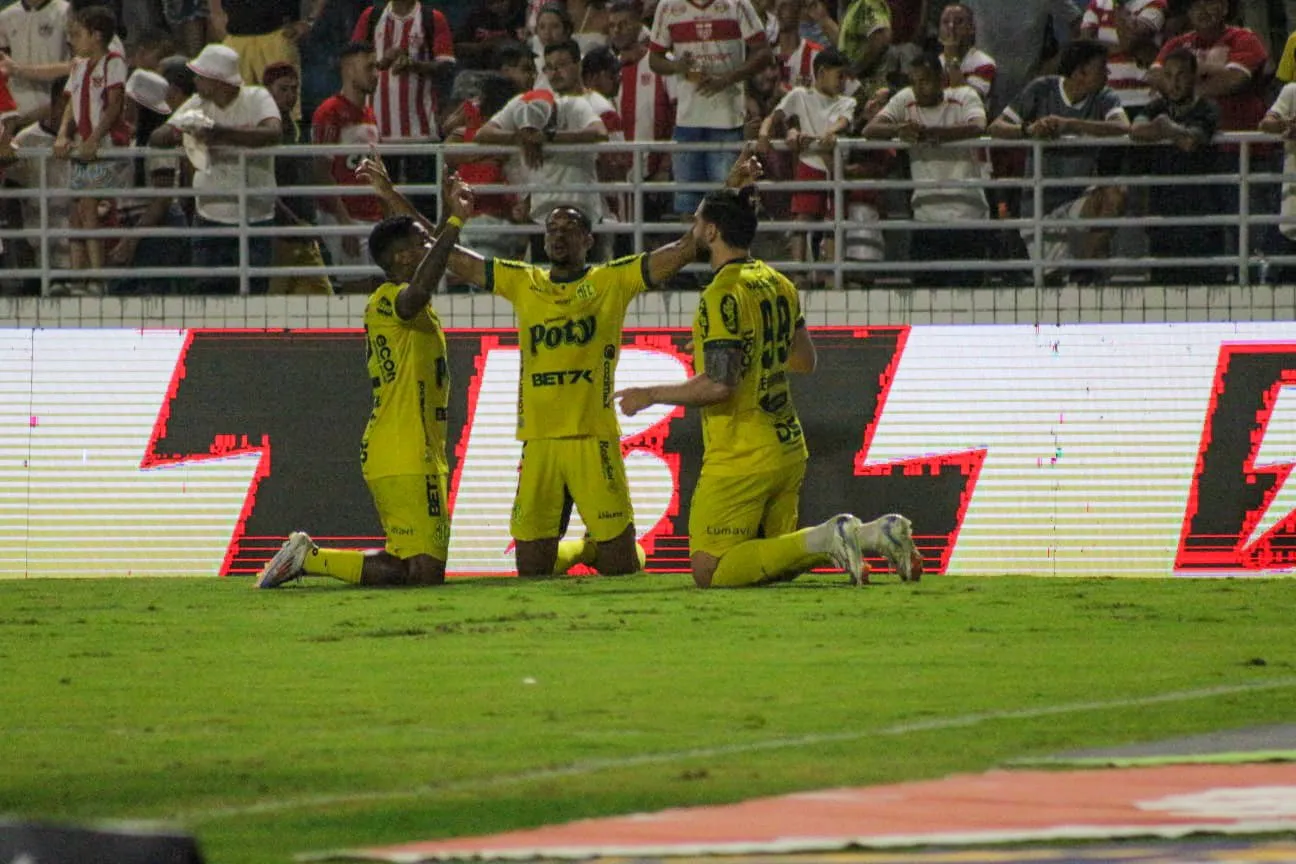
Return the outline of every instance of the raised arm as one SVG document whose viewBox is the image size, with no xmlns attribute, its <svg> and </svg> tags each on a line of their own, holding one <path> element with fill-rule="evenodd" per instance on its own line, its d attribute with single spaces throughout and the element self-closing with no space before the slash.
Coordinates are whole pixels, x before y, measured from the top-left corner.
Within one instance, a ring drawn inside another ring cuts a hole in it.
<svg viewBox="0 0 1296 864">
<path fill-rule="evenodd" d="M 470 189 L 457 177 L 452 179 L 446 194 L 449 215 L 439 229 L 431 249 L 427 253 L 408 284 L 397 295 L 395 305 L 398 316 L 403 320 L 410 320 L 424 310 L 430 301 L 431 295 L 446 272 L 449 260 L 455 248 L 460 230 L 472 211 L 472 198 Z"/>
</svg>

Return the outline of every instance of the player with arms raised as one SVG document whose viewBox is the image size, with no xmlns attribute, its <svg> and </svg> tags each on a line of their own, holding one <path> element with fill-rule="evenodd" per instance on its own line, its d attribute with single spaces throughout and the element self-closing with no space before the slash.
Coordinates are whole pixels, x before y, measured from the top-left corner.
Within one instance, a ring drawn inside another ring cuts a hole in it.
<svg viewBox="0 0 1296 864">
<path fill-rule="evenodd" d="M 786 277 L 748 254 L 758 225 L 754 187 L 709 192 L 694 214 L 693 236 L 708 253 L 715 275 L 700 299 L 693 326 L 694 364 L 703 371 L 683 383 L 621 390 L 616 394 L 627 417 L 658 403 L 701 408 L 704 448 L 702 469 L 691 500 L 689 527 L 692 574 L 698 587 L 738 587 L 790 580 L 813 567 L 834 564 L 848 573 L 853 584 L 868 583 L 863 549 L 880 550 L 907 581 L 921 562 L 910 538 L 910 521 L 894 513 L 866 525 L 845 513 L 816 526 L 797 531 L 799 500 L 808 452 L 791 393 L 789 373 L 812 373 L 818 359 L 802 315 L 797 290 Z"/>
<path fill-rule="evenodd" d="M 452 253 L 448 267 L 459 280 L 482 286 L 512 303 L 517 316 L 521 359 L 517 436 L 524 446 L 510 526 L 519 576 L 538 577 L 564 573 L 575 563 L 588 563 L 604 574 L 628 574 L 641 568 L 613 394 L 627 306 L 640 292 L 665 282 L 694 260 L 697 251 L 692 233 L 654 251 L 591 266 L 586 259 L 595 242 L 588 216 L 575 207 L 557 206 L 546 216 L 544 242 L 550 267 L 484 257 L 460 246 Z M 376 192 L 392 209 L 414 215 L 413 207 L 375 171 L 372 175 Z M 588 539 L 561 542 L 573 504 L 587 527 Z M 730 183 L 741 182 L 755 161 L 749 155 L 736 165 Z"/>
<path fill-rule="evenodd" d="M 447 487 L 446 429 L 449 383 L 446 338 L 429 299 L 443 275 L 463 223 L 472 213 L 471 192 L 456 179 L 447 191 L 450 215 L 432 238 L 429 226 L 422 220 L 400 215 L 380 222 L 369 235 L 369 251 L 388 279 L 370 296 L 364 314 L 368 370 L 373 389 L 373 407 L 361 444 L 362 471 L 371 492 L 387 539 L 384 550 L 327 549 L 316 546 L 305 532 L 294 532 L 259 574 L 256 587 L 273 588 L 304 574 L 328 576 L 353 584 L 372 586 L 438 585 L 444 583 L 449 534 Z"/>
</svg>

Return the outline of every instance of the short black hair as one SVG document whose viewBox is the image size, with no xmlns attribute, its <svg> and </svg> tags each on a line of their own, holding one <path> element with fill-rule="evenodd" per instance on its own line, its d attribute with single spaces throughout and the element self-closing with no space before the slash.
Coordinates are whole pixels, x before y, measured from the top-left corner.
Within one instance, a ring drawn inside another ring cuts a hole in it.
<svg viewBox="0 0 1296 864">
<path fill-rule="evenodd" d="M 758 226 L 756 186 L 747 186 L 740 189 L 725 188 L 708 192 L 702 200 L 700 218 L 716 226 L 723 241 L 733 248 L 748 249 L 753 243 Z"/>
<path fill-rule="evenodd" d="M 589 215 L 579 207 L 571 204 L 558 204 L 551 209 L 544 219 L 546 223 L 551 215 L 560 210 L 568 212 L 574 215 L 578 220 L 586 233 L 592 233 L 592 221 Z"/>
<path fill-rule="evenodd" d="M 621 12 L 623 13 L 627 12 L 633 14 L 637 17 L 641 17 L 643 13 L 643 8 L 641 0 L 613 0 L 608 6 L 608 14 Z"/>
<path fill-rule="evenodd" d="M 171 86 L 175 87 L 188 96 L 193 96 L 196 90 L 195 73 L 187 66 L 188 58 L 181 55 L 175 55 L 163 59 L 161 66 L 161 73 Z"/>
<path fill-rule="evenodd" d="M 368 244 L 371 258 L 385 273 L 390 274 L 392 247 L 401 241 L 413 236 L 416 221 L 413 217 L 404 215 L 385 219 L 377 224 L 370 232 Z"/>
<path fill-rule="evenodd" d="M 570 38 L 546 47 L 544 50 L 546 60 L 550 54 L 562 52 L 567 53 L 573 62 L 579 65 L 581 62 L 581 50 L 579 44 L 573 39 Z"/>
<path fill-rule="evenodd" d="M 813 72 L 817 75 L 822 69 L 843 68 L 847 68 L 850 64 L 846 56 L 836 49 L 832 48 L 825 48 L 816 54 L 813 61 Z"/>
<path fill-rule="evenodd" d="M 1163 68 L 1171 62 L 1187 63 L 1190 72 L 1195 76 L 1198 70 L 1198 61 L 1196 56 L 1192 51 L 1185 47 L 1180 47 L 1173 50 L 1163 59 L 1162 64 Z"/>
<path fill-rule="evenodd" d="M 483 116 L 492 116 L 497 113 L 519 92 L 516 84 L 509 78 L 497 72 L 482 72 L 479 77 L 475 87 L 480 110 Z"/>
<path fill-rule="evenodd" d="M 101 5 L 93 5 L 81 9 L 75 13 L 75 18 L 80 25 L 88 31 L 98 34 L 102 42 L 106 47 L 116 35 L 117 27 L 117 17 L 111 8 Z"/>
<path fill-rule="evenodd" d="M 582 75 L 587 77 L 606 72 L 616 74 L 619 70 L 621 65 L 618 57 L 611 49 L 605 46 L 601 46 L 590 50 L 581 60 Z"/>
<path fill-rule="evenodd" d="M 1062 50 L 1059 60 L 1059 72 L 1064 78 L 1068 77 L 1085 65 L 1100 57 L 1106 59 L 1108 55 L 1108 50 L 1106 45 L 1094 39 L 1076 39 L 1067 44 Z"/>
<path fill-rule="evenodd" d="M 920 69 L 926 70 L 934 73 L 939 76 L 943 73 L 944 69 L 940 56 L 933 52 L 924 52 L 915 56 L 911 61 L 909 65 L 911 70 Z"/>
<path fill-rule="evenodd" d="M 374 53 L 374 48 L 370 43 L 361 41 L 352 41 L 345 45 L 341 50 L 338 56 L 339 60 L 344 60 L 349 57 L 359 54 L 370 54 Z"/>
<path fill-rule="evenodd" d="M 533 62 L 535 53 L 526 44 L 511 40 L 499 44 L 495 49 L 493 55 L 493 65 L 495 70 L 514 66 L 524 61 Z"/>
</svg>

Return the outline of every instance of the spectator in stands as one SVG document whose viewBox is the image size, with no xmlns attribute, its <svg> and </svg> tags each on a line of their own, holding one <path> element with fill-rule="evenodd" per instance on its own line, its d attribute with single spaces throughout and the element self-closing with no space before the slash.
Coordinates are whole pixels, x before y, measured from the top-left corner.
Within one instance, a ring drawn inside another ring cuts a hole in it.
<svg viewBox="0 0 1296 864">
<path fill-rule="evenodd" d="M 868 188 L 855 188 L 846 193 L 847 218 L 853 223 L 862 223 L 862 227 L 847 229 L 844 234 L 843 258 L 848 261 L 868 263 L 881 262 L 885 257 L 885 244 L 882 230 L 876 226 L 885 214 L 885 202 L 879 190 Z M 895 161 L 895 151 L 888 149 L 852 148 L 845 155 L 844 174 L 847 181 L 859 181 L 883 179 L 890 175 Z M 855 114 L 847 137 L 861 137 L 867 125 L 885 105 L 889 98 L 888 89 L 878 89 L 871 99 L 858 98 Z M 873 283 L 872 273 L 847 274 L 843 287 L 867 287 Z"/>
<path fill-rule="evenodd" d="M 34 152 L 52 150 L 66 106 L 67 95 L 66 90 L 67 78 L 59 78 L 50 83 L 50 108 L 45 117 L 29 124 L 13 136 L 12 145 L 18 156 L 27 157 Z M 44 198 L 48 229 L 67 229 L 70 223 L 70 199 L 59 192 L 70 188 L 70 164 L 67 160 L 44 160 L 46 174 L 44 185 L 51 193 Z M 8 171 L 6 179 L 25 189 L 41 189 L 41 161 L 36 158 L 21 158 Z M 70 267 L 70 248 L 67 238 L 47 238 L 51 268 L 64 269 Z M 41 197 L 22 198 L 21 209 L 23 228 L 41 229 Z M 30 237 L 26 242 L 35 254 L 34 265 L 39 266 L 41 262 L 41 237 Z M 67 294 L 66 284 L 50 285 L 51 294 Z"/>
<path fill-rule="evenodd" d="M 266 67 L 263 73 L 264 85 L 278 107 L 282 130 L 281 143 L 294 146 L 305 142 L 301 127 L 293 115 L 298 106 L 301 82 L 296 69 L 287 63 L 276 63 Z M 325 263 L 318 237 L 309 235 L 283 235 L 272 238 L 271 253 L 273 266 L 277 268 L 298 267 L 324 267 Z M 286 191 L 299 186 L 331 182 L 331 178 L 320 179 L 317 175 L 315 160 L 309 157 L 278 155 L 275 160 L 275 186 Z M 316 225 L 318 216 L 314 198 L 302 195 L 279 196 L 275 202 L 274 221 L 276 225 L 296 228 Z M 327 295 L 334 293 L 329 278 L 322 274 L 312 275 L 275 275 L 268 279 L 268 294 Z"/>
<path fill-rule="evenodd" d="M 989 54 L 976 47 L 976 19 L 971 7 L 962 3 L 951 3 L 940 12 L 938 36 L 941 47 L 940 57 L 947 87 L 971 86 L 977 93 L 984 104 L 988 101 L 996 75 L 996 62 Z"/>
<path fill-rule="evenodd" d="M 19 127 L 43 120 L 50 107 L 49 84 L 52 80 L 68 77 L 70 70 L 71 51 L 68 44 L 67 22 L 69 7 L 67 0 L 25 0 L 13 4 L 0 11 L 0 77 L 5 77 L 20 114 Z M 62 118 L 54 117 L 55 125 Z"/>
<path fill-rule="evenodd" d="M 552 90 L 551 84 L 544 71 L 545 53 L 549 47 L 572 40 L 575 28 L 571 17 L 562 3 L 550 2 L 540 7 L 535 19 L 534 31 L 529 43 L 537 63 L 537 74 L 535 82 L 535 89 Z"/>
<path fill-rule="evenodd" d="M 567 0 L 566 9 L 574 25 L 572 37 L 580 47 L 582 56 L 597 48 L 608 46 L 608 32 L 609 13 L 607 7 L 607 0 Z"/>
<path fill-rule="evenodd" d="M 795 87 L 814 87 L 814 59 L 824 46 L 802 37 L 799 26 L 803 15 L 805 0 L 776 0 L 774 8 L 778 27 L 777 40 L 774 47 L 780 70 L 782 83 L 785 91 Z"/>
<path fill-rule="evenodd" d="M 190 266 L 189 246 L 179 238 L 153 236 L 148 229 L 156 227 L 185 228 L 189 223 L 175 198 L 167 197 L 131 198 L 127 196 L 118 201 L 121 227 L 135 228 L 134 233 L 113 243 L 107 255 L 109 265 L 118 268 L 138 267 L 157 268 L 161 275 L 140 276 L 114 281 L 110 286 L 111 293 L 119 295 L 176 294 L 176 279 L 166 274 L 166 270 Z M 137 69 L 130 75 L 125 88 L 125 121 L 134 128 L 136 146 L 147 147 L 151 134 L 164 123 L 173 110 L 167 99 L 169 84 L 162 76 L 144 69 Z M 174 189 L 178 186 L 178 160 L 174 157 L 146 157 L 133 160 L 134 184 L 137 188 Z"/>
<path fill-rule="evenodd" d="M 193 187 L 197 193 L 195 227 L 272 226 L 276 203 L 274 195 L 247 195 L 244 210 L 234 189 L 275 187 L 274 156 L 246 155 L 246 175 L 239 176 L 239 158 L 243 149 L 272 147 L 280 142 L 283 129 L 275 99 L 263 87 L 244 85 L 236 52 L 226 46 L 214 44 L 206 46 L 188 66 L 195 73 L 196 91 L 149 139 L 152 147 L 173 148 L 184 142 L 194 169 Z M 231 267 L 239 264 L 239 238 L 198 236 L 193 237 L 193 264 L 205 268 Z M 195 294 L 236 294 L 239 288 L 237 277 L 204 277 L 184 286 Z M 266 268 L 271 262 L 270 237 L 254 236 L 248 238 L 249 266 Z M 250 286 L 251 293 L 265 293 L 267 285 L 265 278 L 252 278 Z"/>
<path fill-rule="evenodd" d="M 1108 65 L 1109 85 L 1117 94 L 1128 112 L 1143 107 L 1153 99 L 1147 79 L 1147 69 L 1155 58 L 1165 20 L 1166 0 L 1089 0 L 1081 25 L 1081 37 L 1098 40 L 1109 47 Z"/>
<path fill-rule="evenodd" d="M 769 153 L 771 136 L 776 128 L 786 128 L 785 140 L 796 161 L 794 179 L 800 182 L 828 181 L 832 176 L 829 164 L 839 136 L 848 129 L 855 112 L 856 100 L 843 95 L 847 59 L 840 52 L 829 49 L 819 53 L 814 62 L 814 87 L 797 86 L 790 90 L 761 125 L 758 141 L 758 151 Z M 817 223 L 831 217 L 830 194 L 828 190 L 807 190 L 792 193 L 791 211 L 796 222 Z M 791 247 L 793 260 L 804 262 L 811 258 L 806 232 L 797 230 L 793 235 Z M 816 281 L 812 277 L 806 285 Z"/>
<path fill-rule="evenodd" d="M 374 6 L 374 0 L 324 0 L 307 32 L 299 42 L 301 84 L 300 89 L 299 114 L 306 118 L 312 117 L 316 109 L 341 86 L 340 53 L 351 42 L 357 24 L 366 11 Z"/>
<path fill-rule="evenodd" d="M 475 5 L 456 34 L 457 58 L 463 67 L 469 69 L 492 69 L 496 52 L 501 45 L 515 41 L 524 41 L 527 37 L 525 7 L 510 0 L 484 0 Z"/>
<path fill-rule="evenodd" d="M 1283 136 L 1286 140 L 1282 174 L 1296 174 L 1296 83 L 1287 83 L 1282 88 L 1259 125 L 1260 131 Z M 1296 254 L 1296 183 L 1284 182 L 1282 186 L 1281 211 L 1282 220 L 1279 225 L 1280 245 L 1283 254 Z M 1296 267 L 1285 265 L 1278 281 L 1286 283 L 1293 281 L 1293 273 Z"/>
<path fill-rule="evenodd" d="M 353 43 L 344 50 L 341 58 L 342 90 L 322 103 L 312 118 L 312 137 L 315 144 L 374 146 L 381 140 L 374 113 L 368 102 L 375 90 L 377 74 L 375 54 L 367 43 Z M 325 242 L 334 266 L 370 267 L 367 242 L 369 230 L 383 218 L 381 202 L 373 195 L 355 196 L 325 196 L 319 200 L 319 225 L 365 226 L 363 233 L 344 236 L 326 235 Z M 355 170 L 367 153 L 353 153 L 318 157 L 317 179 L 320 184 L 368 187 L 367 181 L 357 178 Z M 370 293 L 377 285 L 371 277 L 343 276 L 337 278 L 340 291 L 348 293 Z"/>
<path fill-rule="evenodd" d="M 548 90 L 533 90 L 515 97 L 477 132 L 475 142 L 484 145 L 515 145 L 520 147 L 520 159 L 511 160 L 506 170 L 510 181 L 533 187 L 527 212 L 532 222 L 541 224 L 553 208 L 562 205 L 578 208 L 596 224 L 605 213 L 601 197 L 597 192 L 565 191 L 564 187 L 579 184 L 594 184 L 598 179 L 593 148 L 586 148 L 586 152 L 554 154 L 545 153 L 545 144 L 596 144 L 607 140 L 608 131 L 585 99 L 568 96 L 556 96 Z M 567 47 L 554 46 L 548 56 L 571 57 L 580 50 L 570 41 Z M 533 246 L 533 257 L 540 248 Z"/>
<path fill-rule="evenodd" d="M 535 87 L 537 72 L 535 60 L 527 44 L 516 42 L 501 43 L 496 52 L 494 70 L 512 82 L 519 93 L 527 92 L 532 89 L 542 89 Z"/>
<path fill-rule="evenodd" d="M 250 84 L 263 84 L 263 71 L 272 64 L 285 62 L 300 70 L 299 41 L 309 32 L 312 21 L 317 17 L 323 0 L 312 0 L 312 12 L 303 18 L 301 0 L 209 0 L 214 35 L 235 51 L 239 59 L 239 70 L 243 79 Z"/>
<path fill-rule="evenodd" d="M 801 37 L 823 46 L 837 46 L 840 35 L 840 28 L 830 12 L 828 0 L 806 0 L 800 29 Z"/>
<path fill-rule="evenodd" d="M 196 87 L 194 74 L 187 64 L 189 60 L 182 56 L 174 55 L 164 59 L 160 65 L 160 73 L 167 81 L 169 85 L 167 100 L 173 111 L 194 94 Z"/>
<path fill-rule="evenodd" d="M 440 108 L 438 83 L 455 68 L 455 51 L 451 31 L 444 15 L 424 0 L 391 0 L 371 7 L 361 15 L 351 41 L 371 44 L 377 57 L 378 80 L 372 99 L 380 140 L 386 143 L 428 142 L 441 139 L 437 119 Z M 386 160 L 392 179 L 408 184 L 436 184 L 435 161 L 422 155 L 399 155 Z M 415 205 L 425 212 L 432 212 L 435 204 L 429 192 L 414 197 Z"/>
<path fill-rule="evenodd" d="M 1077 34 L 1084 6 L 1072 0 L 962 0 L 974 14 L 975 20 L 983 24 L 977 34 L 977 45 L 996 60 L 996 82 L 986 107 L 990 116 L 996 115 L 1047 67 L 1048 43 L 1064 44 Z"/>
<path fill-rule="evenodd" d="M 1134 166 L 1139 173 L 1183 178 L 1215 172 L 1218 160 L 1212 141 L 1219 123 L 1219 111 L 1213 102 L 1195 93 L 1198 70 L 1195 54 L 1185 49 L 1177 49 L 1163 60 L 1165 96 L 1158 96 L 1135 121 L 1129 135 L 1135 141 L 1168 145 L 1134 149 Z M 1154 257 L 1203 257 L 1223 253 L 1223 232 L 1219 226 L 1152 226 L 1147 229 L 1150 254 Z M 1221 210 L 1215 186 L 1179 181 L 1151 187 L 1148 192 L 1149 213 L 1154 216 L 1196 216 L 1217 215 Z M 1216 268 L 1170 266 L 1153 268 L 1152 283 L 1162 285 L 1217 284 L 1223 276 Z"/>
<path fill-rule="evenodd" d="M 618 55 L 620 74 L 618 110 L 626 139 L 632 141 L 670 140 L 673 130 L 676 96 L 675 79 L 652 71 L 648 47 L 649 31 L 643 26 L 641 4 L 636 0 L 614 0 L 609 9 L 610 46 Z M 640 155 L 644 179 L 654 182 L 666 182 L 671 180 L 669 154 L 654 152 Z M 654 204 L 652 216 L 645 217 L 655 221 L 658 215 Z"/>
<path fill-rule="evenodd" d="M 992 137 L 1009 139 L 1032 138 L 1050 140 L 1065 135 L 1093 137 L 1125 136 L 1130 124 L 1117 96 L 1107 85 L 1107 47 L 1093 40 L 1076 40 L 1064 48 L 1059 63 L 1060 75 L 1038 77 L 1020 93 L 988 129 Z M 1098 167 L 1099 149 L 1092 147 L 1050 147 L 1043 150 L 1042 176 L 1078 178 L 1077 186 L 1050 186 L 1043 189 L 1043 217 L 1076 219 L 1113 218 L 1124 213 L 1125 189 L 1113 184 L 1089 185 Z M 1109 227 L 1082 231 L 1066 229 L 1044 230 L 1042 250 L 1034 247 L 1034 229 L 1026 228 L 1021 232 L 1033 255 L 1041 255 L 1046 262 L 1068 257 L 1094 260 L 1108 258 L 1113 231 Z M 1026 195 L 1023 200 L 1024 215 L 1034 214 L 1034 195 Z"/>
<path fill-rule="evenodd" d="M 1192 0 L 1189 10 L 1189 19 L 1193 29 L 1166 42 L 1149 72 L 1148 83 L 1163 95 L 1168 95 L 1164 59 L 1172 52 L 1180 48 L 1190 50 L 1198 60 L 1197 94 L 1216 100 L 1219 107 L 1221 131 L 1253 131 L 1266 111 L 1262 95 L 1262 74 L 1269 57 L 1264 42 L 1253 32 L 1244 28 L 1229 26 L 1226 18 L 1228 7 L 1226 0 Z"/>
<path fill-rule="evenodd" d="M 163 0 L 162 4 L 164 19 L 171 32 L 179 42 L 179 50 L 188 58 L 196 56 L 213 35 L 210 22 L 211 10 L 208 0 Z"/>
<path fill-rule="evenodd" d="M 892 24 L 890 8 L 885 0 L 852 0 L 841 20 L 838 47 L 850 62 L 850 76 L 859 82 L 860 98 L 866 101 L 887 84 L 887 61 L 892 41 Z"/>
<path fill-rule="evenodd" d="M 75 191 L 93 192 L 97 190 L 125 188 L 130 184 L 130 163 L 124 160 L 99 158 L 100 150 L 129 144 L 130 129 L 124 118 L 124 88 L 127 77 L 126 63 L 121 55 L 109 51 L 109 45 L 115 34 L 116 20 L 111 10 L 101 6 L 90 6 L 74 14 L 68 24 L 69 40 L 76 58 L 68 82 L 68 102 L 54 147 L 54 156 L 61 158 L 74 157 L 71 173 L 71 188 Z M 71 211 L 70 226 L 75 229 L 92 230 L 102 227 L 100 208 L 102 200 L 112 209 L 112 198 L 90 194 L 76 198 Z M 98 237 L 71 241 L 71 267 L 76 270 L 101 269 L 105 266 L 104 243 Z M 105 294 L 105 284 L 96 278 L 70 284 L 72 293 L 98 295 Z"/>
<path fill-rule="evenodd" d="M 650 68 L 659 75 L 678 76 L 678 101 L 674 139 L 678 143 L 735 143 L 742 141 L 745 111 L 744 84 L 774 59 L 759 17 L 748 0 L 732 0 L 721 8 L 701 7 L 688 3 L 663 3 L 658 5 L 651 32 Z M 711 151 L 677 152 L 673 159 L 674 180 L 680 184 L 723 183 L 737 157 L 737 149 Z M 690 219 L 701 200 L 702 191 L 690 190 L 675 193 L 675 213 Z"/>
<path fill-rule="evenodd" d="M 461 242 L 486 256 L 512 260 L 525 256 L 526 238 L 518 234 L 503 233 L 497 229 L 516 225 L 517 198 L 513 194 L 490 193 L 490 186 L 506 184 L 504 156 L 487 156 L 472 158 L 446 153 L 447 164 L 474 190 L 474 218 L 462 231 Z M 447 121 L 447 144 L 472 143 L 487 119 L 496 115 L 518 94 L 519 88 L 514 79 L 498 73 L 489 73 L 479 78 L 477 94 L 466 101 Z M 530 51 L 521 46 L 532 76 L 535 68 L 530 65 Z M 471 291 L 473 286 L 451 286 Z"/>
<path fill-rule="evenodd" d="M 982 189 L 952 184 L 985 179 L 984 164 L 973 149 L 941 146 L 983 135 L 987 121 L 979 93 L 969 85 L 942 87 L 943 63 L 938 55 L 925 53 L 911 62 L 909 69 L 910 86 L 897 92 L 865 128 L 864 135 L 872 139 L 900 139 L 910 143 L 909 164 L 912 180 L 940 184 L 933 188 L 915 189 L 911 198 L 914 220 L 928 224 L 955 221 L 985 221 L 988 217 L 987 199 Z M 986 230 L 962 228 L 939 228 L 914 231 L 910 242 L 910 259 L 925 261 L 983 260 L 990 244 Z M 914 273 L 914 284 L 971 287 L 982 283 L 985 272 L 964 270 L 954 266 Z"/>
<path fill-rule="evenodd" d="M 608 131 L 608 141 L 624 143 L 626 139 L 622 119 L 615 105 L 621 81 L 619 59 L 609 47 L 597 47 L 587 52 L 580 62 L 581 94 L 589 103 Z M 597 160 L 599 182 L 624 183 L 633 164 L 633 157 L 628 151 L 600 153 Z M 610 194 L 605 197 L 606 219 L 622 222 L 631 221 L 633 216 L 630 200 L 616 194 Z M 560 95 L 576 95 L 564 93 Z"/>
<path fill-rule="evenodd" d="M 175 41 L 168 32 L 161 30 L 151 30 L 129 39 L 127 58 L 128 65 L 132 70 L 142 69 L 154 72 L 160 72 L 162 61 L 167 57 L 175 53 L 176 47 Z"/>
</svg>

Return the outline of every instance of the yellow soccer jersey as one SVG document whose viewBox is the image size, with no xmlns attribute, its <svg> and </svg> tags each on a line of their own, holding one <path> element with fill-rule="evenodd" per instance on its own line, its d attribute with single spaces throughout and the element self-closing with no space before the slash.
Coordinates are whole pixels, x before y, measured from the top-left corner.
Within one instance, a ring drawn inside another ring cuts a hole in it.
<svg viewBox="0 0 1296 864">
<path fill-rule="evenodd" d="M 435 312 L 430 306 L 409 321 L 402 321 L 395 310 L 396 297 L 405 285 L 385 282 L 369 298 L 364 315 L 368 369 L 373 390 L 373 407 L 362 441 L 361 458 L 364 477 L 375 478 L 402 475 L 444 475 L 448 468 L 445 449 L 449 382 L 446 340 Z"/>
<path fill-rule="evenodd" d="M 802 430 L 792 399 L 787 363 L 796 327 L 804 327 L 796 287 L 785 277 L 761 261 L 747 259 L 722 266 L 701 296 L 693 325 L 695 370 L 704 370 L 705 346 L 729 343 L 743 348 L 743 374 L 731 397 L 723 403 L 702 408 L 705 471 L 717 474 L 750 474 L 805 460 L 808 456 Z"/>
<path fill-rule="evenodd" d="M 647 255 L 636 255 L 589 267 L 582 276 L 566 282 L 554 282 L 547 268 L 494 258 L 486 261 L 487 288 L 513 304 L 518 322 L 521 360 L 517 436 L 519 440 L 589 436 L 619 438 L 620 429 L 612 398 L 626 310 L 631 300 L 648 286 Z"/>
</svg>

